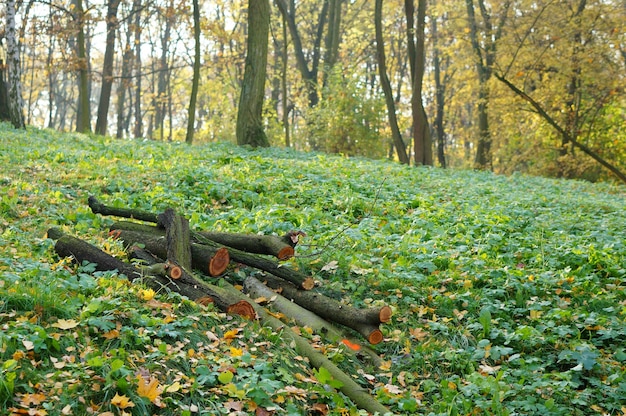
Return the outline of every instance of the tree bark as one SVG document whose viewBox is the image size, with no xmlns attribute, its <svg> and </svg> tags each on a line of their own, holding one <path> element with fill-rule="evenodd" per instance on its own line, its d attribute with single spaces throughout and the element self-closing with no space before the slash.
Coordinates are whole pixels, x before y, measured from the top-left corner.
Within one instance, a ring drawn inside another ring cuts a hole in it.
<svg viewBox="0 0 626 416">
<path fill-rule="evenodd" d="M 439 39 L 437 25 L 437 16 L 431 16 L 431 32 L 434 40 L 433 45 L 433 63 L 435 87 L 435 102 L 436 108 L 435 123 L 435 127 L 437 147 L 437 158 L 439 163 L 442 168 L 446 168 L 445 147 L 445 143 L 446 135 L 444 129 L 444 117 L 445 103 L 444 94 L 446 86 L 441 77 L 441 71 L 442 59 L 440 55 L 440 46 L 441 40 Z"/>
<path fill-rule="evenodd" d="M 238 109 L 236 131 L 238 145 L 249 145 L 255 147 L 269 147 L 269 142 L 264 130 L 262 120 L 263 103 L 267 61 L 270 12 L 269 0 L 248 0 L 248 22 L 247 51 L 244 76 Z"/>
<path fill-rule="evenodd" d="M 193 0 L 193 18 L 194 26 L 193 28 L 195 45 L 194 46 L 194 59 L 192 85 L 188 111 L 188 121 L 185 143 L 192 144 L 195 130 L 195 121 L 196 105 L 199 86 L 200 72 L 200 61 L 201 57 L 200 40 L 200 9 L 198 0 Z"/>
<path fill-rule="evenodd" d="M 99 104 L 97 112 L 97 118 L 95 130 L 95 134 L 106 135 L 107 131 L 108 115 L 111 94 L 113 82 L 113 68 L 115 49 L 115 44 L 117 25 L 117 13 L 120 0 L 108 0 L 107 5 L 106 26 L 107 28 L 105 52 L 103 64 L 102 81 Z"/>
<path fill-rule="evenodd" d="M 180 266 L 187 271 L 191 270 L 192 266 L 192 257 L 190 241 L 190 233 L 188 220 L 178 214 L 170 208 L 158 216 L 158 225 L 165 230 L 165 235 L 167 251 L 166 259 Z"/>
<path fill-rule="evenodd" d="M 376 0 L 375 5 L 375 14 L 374 18 L 375 28 L 377 58 L 380 81 L 383 91 L 387 108 L 388 118 L 392 134 L 392 141 L 400 163 L 405 164 L 409 164 L 409 157 L 406 151 L 406 147 L 399 129 L 396 112 L 395 103 L 391 86 L 387 73 L 386 61 L 382 25 L 382 0 Z"/>
<path fill-rule="evenodd" d="M 14 127 L 21 129 L 25 128 L 25 122 L 23 108 L 23 102 L 21 80 L 21 73 L 19 43 L 16 34 L 15 19 L 16 7 L 15 0 L 7 0 L 6 7 L 6 31 L 5 35 L 7 42 L 7 48 L 6 55 L 8 67 L 8 86 L 7 90 L 9 119 Z"/>
</svg>

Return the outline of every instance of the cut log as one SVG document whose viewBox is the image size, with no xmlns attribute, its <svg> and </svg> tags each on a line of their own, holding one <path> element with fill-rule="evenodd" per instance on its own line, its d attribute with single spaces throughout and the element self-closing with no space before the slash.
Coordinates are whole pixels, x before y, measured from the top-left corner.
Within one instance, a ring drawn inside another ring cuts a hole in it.
<svg viewBox="0 0 626 416">
<path fill-rule="evenodd" d="M 293 285 L 272 276 L 266 276 L 259 280 L 263 280 L 268 286 L 274 289 L 280 289 L 280 294 L 288 299 L 330 321 L 344 325 L 357 331 L 367 339 L 371 344 L 376 344 L 382 341 L 383 337 L 382 333 L 378 327 L 381 322 L 381 317 L 387 321 L 390 319 L 391 310 L 387 305 L 380 308 L 359 309 L 339 302 L 314 291 L 305 291 L 299 290 Z"/>
<path fill-rule="evenodd" d="M 192 259 L 190 243 L 190 233 L 188 220 L 182 216 L 177 214 L 173 209 L 169 208 L 158 216 L 158 225 L 165 229 L 166 248 L 167 254 L 166 258 L 169 263 L 176 264 L 189 272 L 192 267 Z"/>
<path fill-rule="evenodd" d="M 148 222 L 157 223 L 158 221 L 158 215 L 147 211 L 123 208 L 110 207 L 99 202 L 95 196 L 89 196 L 88 200 L 88 204 L 94 214 L 116 216 L 124 218 L 130 218 Z"/>
<path fill-rule="evenodd" d="M 50 229 L 47 236 L 57 240 L 55 250 L 60 257 L 73 257 L 76 262 L 81 264 L 85 261 L 96 265 L 96 270 L 103 271 L 111 271 L 116 270 L 132 281 L 138 278 L 145 277 L 142 281 L 157 292 L 165 288 L 179 293 L 193 300 L 210 296 L 221 311 L 237 313 L 248 318 L 255 318 L 253 306 L 245 308 L 242 304 L 234 306 L 242 300 L 220 287 L 202 281 L 182 269 L 180 277 L 175 281 L 158 273 L 149 277 L 142 274 L 141 269 L 120 260 L 106 253 L 94 246 L 80 239 L 66 235 L 57 229 Z M 149 266 L 160 262 L 157 258 L 154 263 Z M 149 256 L 142 255 L 146 260 Z"/>
<path fill-rule="evenodd" d="M 228 250 L 223 247 L 215 248 L 192 243 L 190 246 L 192 259 L 192 268 L 200 271 L 214 277 L 221 275 L 227 268 L 230 261 L 230 256 Z M 113 235 L 120 239 L 128 246 L 141 245 L 156 256 L 160 258 L 167 258 L 167 245 L 165 237 L 160 233 L 150 234 L 134 231 L 118 230 L 112 230 Z"/>
<path fill-rule="evenodd" d="M 77 238 L 64 234 L 59 228 L 52 228 L 47 231 L 47 237 L 56 240 L 55 246 L 55 250 L 60 257 L 72 257 L 79 265 L 85 261 L 95 264 L 97 271 L 112 271 L 116 270 L 127 277 L 131 281 L 136 279 L 142 277 L 141 271 L 135 267 L 120 260 L 106 253 L 95 246 Z"/>
<path fill-rule="evenodd" d="M 275 261 L 256 255 L 244 252 L 230 247 L 228 251 L 231 260 L 240 263 L 265 271 L 290 282 L 296 285 L 296 287 L 306 290 L 310 290 L 314 287 L 315 283 L 311 277 L 285 266 Z M 113 233 L 119 233 L 120 237 L 129 245 L 141 243 L 148 245 L 148 241 L 156 245 L 147 249 L 160 257 L 161 250 L 165 248 L 165 240 L 157 238 L 163 235 L 163 230 L 152 226 L 126 222 L 118 222 L 113 225 L 120 228 L 116 229 L 110 228 Z M 209 248 L 214 251 L 224 246 L 206 238 L 202 244 L 191 243 L 191 247 L 193 264 L 197 263 L 196 255 L 202 253 Z M 143 230 L 139 234 L 136 230 L 132 236 L 124 231 L 126 228 Z M 161 245 L 160 249 L 157 245 Z"/>
<path fill-rule="evenodd" d="M 294 252 L 295 243 L 292 243 L 295 235 L 296 244 L 298 240 L 298 236 L 303 234 L 297 231 L 292 231 L 281 237 L 273 235 L 260 235 L 236 233 L 208 232 L 194 232 L 194 240 L 201 243 L 208 240 L 249 253 L 271 255 L 276 257 L 280 260 L 285 260 L 294 256 Z"/>
<path fill-rule="evenodd" d="M 256 278 L 252 277 L 248 277 L 244 283 L 244 289 L 251 298 L 256 300 L 260 298 L 267 299 L 271 307 L 282 313 L 287 317 L 294 320 L 299 326 L 308 327 L 321 336 L 336 344 L 344 346 L 347 353 L 353 354 L 357 357 L 367 360 L 377 368 L 382 364 L 382 359 L 369 347 L 343 333 L 339 328 L 310 311 L 289 300 L 273 291 Z"/>
</svg>

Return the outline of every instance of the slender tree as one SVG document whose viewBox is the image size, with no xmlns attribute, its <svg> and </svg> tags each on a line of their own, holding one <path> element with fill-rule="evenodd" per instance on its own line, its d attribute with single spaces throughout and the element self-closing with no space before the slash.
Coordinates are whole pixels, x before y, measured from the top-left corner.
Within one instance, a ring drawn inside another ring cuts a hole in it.
<svg viewBox="0 0 626 416">
<path fill-rule="evenodd" d="M 387 109 L 388 118 L 392 134 L 393 143 L 396 150 L 399 161 L 404 164 L 409 164 L 409 158 L 406 151 L 406 147 L 399 129 L 394 98 L 390 82 L 388 78 L 382 26 L 382 10 L 383 0 L 376 0 L 375 5 L 375 14 L 374 18 L 377 49 L 377 57 L 380 82 L 385 98 Z"/>
<path fill-rule="evenodd" d="M 15 0 L 8 0 L 6 6 L 6 31 L 5 35 L 7 42 L 7 49 L 6 53 L 8 68 L 8 103 L 9 117 L 11 122 L 15 128 L 25 128 L 21 80 L 21 74 L 19 44 L 16 35 L 15 19 L 16 9 Z"/>
<path fill-rule="evenodd" d="M 106 25 L 107 29 L 106 38 L 106 43 L 102 75 L 102 80 L 99 104 L 97 112 L 97 117 L 95 133 L 106 136 L 108 119 L 108 114 L 113 82 L 113 68 L 117 23 L 117 14 L 120 0 L 107 0 L 107 6 Z"/>
<path fill-rule="evenodd" d="M 270 11 L 269 0 L 248 0 L 248 31 L 244 78 L 240 95 L 236 129 L 237 143 L 241 145 L 246 145 L 268 147 L 269 143 L 262 124 L 262 113 L 267 61 Z"/>
<path fill-rule="evenodd" d="M 88 59 L 86 49 L 85 26 L 85 15 L 83 7 L 83 0 L 74 0 L 74 23 L 76 24 L 77 36 L 77 55 L 79 78 L 79 95 L 77 105 L 77 110 L 76 131 L 82 133 L 91 131 L 91 126 L 89 86 Z"/>
<path fill-rule="evenodd" d="M 479 136 L 476 148 L 474 167 L 478 169 L 492 169 L 492 163 L 491 146 L 492 142 L 489 124 L 489 88 L 488 83 L 491 78 L 496 56 L 497 42 L 501 38 L 503 27 L 506 21 L 510 4 L 509 0 L 505 1 L 500 19 L 495 29 L 492 22 L 493 17 L 488 11 L 484 0 L 477 0 L 482 20 L 482 30 L 480 30 L 473 0 L 466 0 L 467 13 L 469 24 L 469 31 L 472 48 L 475 55 L 475 66 L 479 80 L 478 109 L 478 122 Z"/>
<path fill-rule="evenodd" d="M 191 94 L 188 111 L 188 122 L 186 136 L 186 141 L 188 144 L 192 144 L 194 135 L 195 125 L 195 119 L 196 105 L 199 86 L 201 52 L 200 45 L 200 10 L 198 0 L 193 0 L 193 28 L 195 45 L 194 52 L 194 57 L 193 74 Z"/>
<path fill-rule="evenodd" d="M 413 0 L 405 0 L 405 10 L 407 21 L 407 34 L 408 48 L 411 65 L 412 90 L 411 103 L 413 126 L 414 160 L 416 165 L 433 165 L 432 148 L 432 142 L 429 125 L 422 98 L 423 80 L 425 69 L 425 28 L 426 6 L 427 0 L 418 0 L 417 28 L 414 28 L 414 7 Z"/>
</svg>

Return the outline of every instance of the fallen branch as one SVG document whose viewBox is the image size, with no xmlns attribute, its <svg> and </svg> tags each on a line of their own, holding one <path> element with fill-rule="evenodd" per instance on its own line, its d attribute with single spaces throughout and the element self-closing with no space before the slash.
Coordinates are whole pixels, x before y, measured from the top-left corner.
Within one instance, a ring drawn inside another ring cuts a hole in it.
<svg viewBox="0 0 626 416">
<path fill-rule="evenodd" d="M 244 290 L 249 296 L 257 302 L 261 299 L 265 299 L 271 306 L 282 313 L 287 317 L 294 320 L 299 326 L 308 327 L 318 334 L 323 336 L 331 342 L 344 346 L 347 352 L 368 360 L 377 368 L 381 366 L 382 360 L 372 349 L 362 344 L 358 341 L 347 336 L 337 327 L 310 311 L 289 300 L 273 291 L 260 281 L 254 277 L 248 277 L 244 283 Z"/>
<path fill-rule="evenodd" d="M 377 344 L 383 340 L 383 336 L 378 326 L 381 323 L 388 322 L 391 318 L 391 309 L 388 305 L 380 308 L 359 309 L 339 302 L 314 291 L 306 291 L 298 290 L 295 286 L 271 276 L 266 276 L 261 279 L 271 288 L 279 290 L 279 293 L 286 298 L 328 320 L 344 325 L 357 331 L 367 339 L 371 344 Z"/>
<path fill-rule="evenodd" d="M 118 259 L 104 252 L 98 248 L 80 239 L 65 234 L 58 229 L 54 228 L 48 230 L 48 237 L 57 240 L 55 250 L 60 257 L 71 257 L 79 264 L 86 262 L 95 264 L 98 271 L 116 271 L 126 276 L 131 282 L 141 277 L 144 283 L 156 291 L 166 288 L 179 293 L 193 300 L 206 297 L 211 297 L 219 309 L 226 312 L 236 313 L 251 318 L 255 317 L 251 306 L 244 308 L 240 305 L 235 306 L 241 299 L 233 298 L 232 294 L 217 286 L 201 281 L 191 274 L 181 269 L 181 274 L 176 280 L 172 280 L 163 273 L 158 272 L 150 276 L 144 275 L 142 271 L 149 271 L 151 267 L 141 269 Z M 146 265 L 151 266 L 163 262 L 155 259 L 154 263 Z"/>
<path fill-rule="evenodd" d="M 230 247 L 228 251 L 231 260 L 252 267 L 265 271 L 294 284 L 298 287 L 305 290 L 309 290 L 313 288 L 315 283 L 312 278 L 272 260 L 238 250 Z M 149 251 L 153 251 L 158 256 L 160 256 L 159 252 L 165 248 L 165 243 L 164 239 L 159 239 L 163 234 L 163 230 L 153 226 L 146 225 L 127 222 L 117 222 L 111 228 L 111 232 L 118 236 L 128 245 L 138 244 L 138 243 L 150 245 Z M 200 244 L 196 243 L 191 243 L 192 259 L 195 265 L 196 260 L 196 255 L 207 249 L 215 251 L 223 246 L 209 239 L 201 239 Z M 143 230 L 140 232 L 136 231 L 132 234 L 125 232 L 127 228 L 134 230 Z M 197 233 L 192 237 L 197 240 Z"/>
<path fill-rule="evenodd" d="M 268 235 L 261 235 L 238 233 L 230 233 L 208 232 L 204 231 L 192 233 L 197 242 L 202 242 L 208 239 L 222 245 L 234 248 L 248 253 L 272 255 L 280 260 L 285 260 L 293 257 L 295 253 L 294 248 L 297 244 L 300 236 L 306 235 L 301 231 L 291 231 L 282 236 Z M 111 207 L 103 204 L 96 199 L 93 195 L 88 198 L 88 204 L 94 214 L 98 214 L 126 218 L 136 219 L 157 224 L 162 228 L 164 228 L 160 220 L 162 214 L 157 215 L 146 211 L 133 209 Z"/>
</svg>

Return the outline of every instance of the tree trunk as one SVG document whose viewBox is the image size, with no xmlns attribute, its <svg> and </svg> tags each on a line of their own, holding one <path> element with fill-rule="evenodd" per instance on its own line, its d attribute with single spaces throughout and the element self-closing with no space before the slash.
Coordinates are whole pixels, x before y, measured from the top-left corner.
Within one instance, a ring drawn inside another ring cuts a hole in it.
<svg viewBox="0 0 626 416">
<path fill-rule="evenodd" d="M 133 4 L 132 8 L 134 15 L 134 34 L 135 56 L 135 75 L 136 79 L 135 86 L 135 107 L 134 109 L 135 123 L 133 131 L 133 136 L 136 138 L 141 138 L 143 133 L 143 120 L 141 110 L 142 84 L 142 71 L 141 48 L 141 20 L 142 0 L 133 0 Z"/>
<path fill-rule="evenodd" d="M 101 90 L 99 104 L 97 112 L 97 118 L 95 130 L 95 134 L 106 135 L 107 131 L 108 115 L 111 94 L 113 82 L 113 69 L 115 50 L 115 44 L 117 25 L 117 13 L 120 0 L 108 0 L 107 4 L 106 27 L 107 25 L 106 44 L 103 66 Z"/>
<path fill-rule="evenodd" d="M 238 110 L 236 132 L 238 145 L 250 145 L 254 147 L 268 147 L 269 143 L 263 127 L 262 118 L 263 103 L 267 61 L 268 45 L 270 10 L 269 0 L 249 0 L 248 7 L 248 23 L 247 52 L 245 64 L 245 70 Z"/>
<path fill-rule="evenodd" d="M 79 95 L 77 105 L 77 110 L 76 131 L 83 133 L 91 131 L 89 85 L 88 60 L 86 50 L 85 27 L 85 14 L 83 8 L 83 0 L 73 0 L 75 8 L 74 20 L 76 24 L 77 34 L 77 56 L 79 72 L 79 86 L 78 84 Z"/>
<path fill-rule="evenodd" d="M 394 99 L 389 79 L 387 75 L 386 61 L 382 27 L 382 0 L 376 0 L 375 7 L 375 14 L 374 18 L 377 48 L 376 47 L 379 74 L 381 86 L 384 93 L 390 127 L 391 128 L 393 144 L 396 150 L 399 161 L 403 164 L 409 164 L 409 156 L 407 155 L 406 148 L 398 124 Z"/>
<path fill-rule="evenodd" d="M 445 139 L 446 137 L 444 129 L 444 115 L 445 105 L 444 94 L 446 86 L 442 81 L 441 76 L 441 69 L 442 59 L 440 55 L 440 43 L 441 41 L 438 36 L 437 23 L 437 17 L 433 16 L 431 19 L 431 30 L 434 41 L 433 50 L 433 63 L 435 87 L 436 88 L 435 95 L 436 112 L 435 119 L 435 128 L 437 144 L 437 158 L 439 163 L 442 168 L 446 168 L 445 149 Z"/>
<path fill-rule="evenodd" d="M 418 5 L 417 28 L 415 32 L 415 44 L 412 86 L 412 96 L 411 100 L 413 127 L 414 153 L 415 165 L 433 165 L 432 152 L 432 141 L 428 122 L 422 99 L 423 78 L 425 70 L 425 28 L 426 0 L 419 0 Z M 407 12 L 407 19 L 410 17 Z"/>
<path fill-rule="evenodd" d="M 338 51 L 341 39 L 341 16 L 342 0 L 328 0 L 329 7 L 328 26 L 325 43 L 324 67 L 325 69 L 323 75 L 323 86 L 326 88 L 329 76 L 338 58 Z"/>
<path fill-rule="evenodd" d="M 201 50 L 200 47 L 200 10 L 198 0 L 193 0 L 193 16 L 194 26 L 193 28 L 195 45 L 194 52 L 194 57 L 193 74 L 191 94 L 188 111 L 188 122 L 186 136 L 186 143 L 192 144 L 195 130 L 195 121 L 196 105 L 199 86 Z"/>
<path fill-rule="evenodd" d="M 497 30 L 494 32 L 490 16 L 483 0 L 477 0 L 480 9 L 484 28 L 483 44 L 479 41 L 477 20 L 473 0 L 466 0 L 471 45 L 476 57 L 476 67 L 479 83 L 478 110 L 478 139 L 474 164 L 475 169 L 492 169 L 491 141 L 491 134 L 489 124 L 489 103 L 490 99 L 488 83 L 491 77 L 495 58 L 497 43 L 501 36 L 503 27 L 507 17 L 510 1 L 506 1 L 503 7 L 503 11 L 498 24 Z"/>
<path fill-rule="evenodd" d="M 130 81 L 132 66 L 132 62 L 131 33 L 130 26 L 126 33 L 126 43 L 122 57 L 121 79 L 118 85 L 117 96 L 117 116 L 116 137 L 121 139 L 124 135 L 124 132 L 127 126 L 125 114 L 126 94 L 127 93 L 131 82 Z"/>
<path fill-rule="evenodd" d="M 318 73 L 320 57 L 320 49 L 322 36 L 324 27 L 328 15 L 329 1 L 323 1 L 318 21 L 315 40 L 311 48 L 306 48 L 312 52 L 309 54 L 311 61 L 311 66 L 310 70 L 295 19 L 295 10 L 291 10 L 285 0 L 276 0 L 276 3 L 283 17 L 286 19 L 293 43 L 297 66 L 308 92 L 308 103 L 310 108 L 316 107 L 319 101 L 318 90 Z"/>
<path fill-rule="evenodd" d="M 9 119 L 15 128 L 25 129 L 25 124 L 23 108 L 23 102 L 21 82 L 21 76 L 20 55 L 18 39 L 16 38 L 15 17 L 16 9 L 15 0 L 8 0 L 6 6 L 6 31 L 5 35 L 7 42 L 7 49 L 6 53 L 8 68 L 8 86 L 7 90 Z"/>
</svg>

